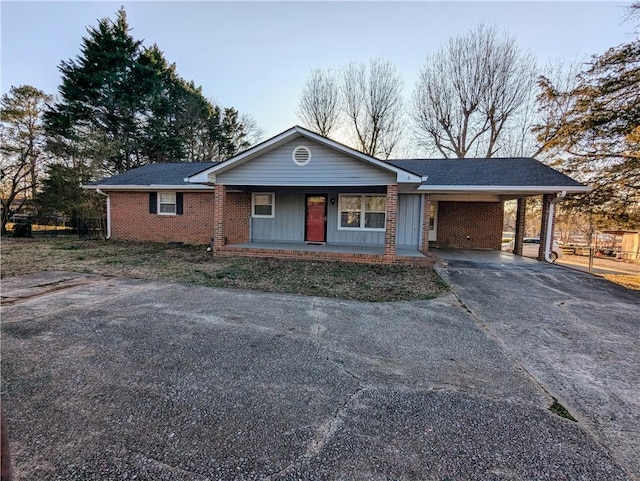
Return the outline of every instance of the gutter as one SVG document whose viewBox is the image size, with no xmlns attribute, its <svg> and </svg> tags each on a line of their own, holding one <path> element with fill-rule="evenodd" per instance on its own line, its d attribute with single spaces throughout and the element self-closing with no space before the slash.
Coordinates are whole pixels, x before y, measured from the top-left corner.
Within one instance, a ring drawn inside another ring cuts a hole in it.
<svg viewBox="0 0 640 481">
<path fill-rule="evenodd" d="M 554 198 L 549 205 L 549 209 L 547 222 L 548 222 L 547 226 L 545 244 L 544 256 L 545 260 L 549 263 L 553 262 L 550 257 L 552 251 L 553 233 L 553 223 L 554 217 L 555 203 L 565 197 L 567 193 L 564 189 L 563 191 Z"/>
<path fill-rule="evenodd" d="M 109 240 L 111 236 L 111 215 L 110 196 L 101 190 L 102 189 L 97 188 L 96 191 L 99 194 L 106 196 L 107 214 L 107 232 L 106 239 Z"/>
</svg>

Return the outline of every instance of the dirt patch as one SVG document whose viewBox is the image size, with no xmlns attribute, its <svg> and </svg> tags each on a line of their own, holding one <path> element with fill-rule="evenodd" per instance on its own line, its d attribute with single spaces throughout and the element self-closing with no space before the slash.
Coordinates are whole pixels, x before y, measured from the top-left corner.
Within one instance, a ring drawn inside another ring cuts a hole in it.
<svg viewBox="0 0 640 481">
<path fill-rule="evenodd" d="M 149 243 L 131 243 L 108 241 L 82 240 L 66 237 L 60 237 L 53 239 L 4 239 L 0 247 L 2 256 L 2 278 L 44 271 L 67 271 L 195 284 L 212 287 L 236 288 L 371 301 L 385 301 L 434 298 L 446 290 L 446 285 L 432 267 L 364 265 L 348 263 L 267 259 L 229 258 L 215 259 L 201 246 Z"/>
</svg>

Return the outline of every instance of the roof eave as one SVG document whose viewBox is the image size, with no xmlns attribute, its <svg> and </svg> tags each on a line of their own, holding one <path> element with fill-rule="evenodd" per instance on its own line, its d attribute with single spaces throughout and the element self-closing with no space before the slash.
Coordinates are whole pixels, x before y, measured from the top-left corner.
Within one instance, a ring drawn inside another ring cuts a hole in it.
<svg viewBox="0 0 640 481">
<path fill-rule="evenodd" d="M 214 190 L 215 188 L 209 185 L 195 184 L 186 184 L 174 185 L 160 184 L 138 185 L 115 185 L 102 184 L 98 185 L 81 185 L 82 189 L 92 190 L 115 191 L 139 191 L 162 190 L 191 191 L 210 190 Z"/>
<path fill-rule="evenodd" d="M 542 194 L 547 193 L 565 193 L 569 194 L 578 193 L 590 193 L 593 189 L 588 186 L 496 186 L 449 185 L 421 185 L 417 190 L 428 193 L 430 192 L 439 193 L 447 192 L 458 193 L 463 193 L 467 192 L 472 193 L 482 192 L 501 193 L 525 193 L 534 192 Z"/>
</svg>

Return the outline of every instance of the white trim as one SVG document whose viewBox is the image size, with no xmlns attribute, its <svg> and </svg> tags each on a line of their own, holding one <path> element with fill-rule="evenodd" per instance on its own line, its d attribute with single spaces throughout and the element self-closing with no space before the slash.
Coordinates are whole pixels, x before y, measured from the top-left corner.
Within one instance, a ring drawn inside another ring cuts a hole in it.
<svg viewBox="0 0 640 481">
<path fill-rule="evenodd" d="M 187 178 L 190 183 L 205 183 L 209 181 L 209 174 L 214 173 L 220 173 L 233 168 L 238 164 L 243 163 L 262 153 L 266 152 L 299 136 L 302 136 L 332 148 L 345 154 L 381 168 L 382 169 L 396 174 L 396 181 L 399 183 L 422 183 L 423 177 L 412 173 L 403 169 L 362 153 L 312 132 L 298 126 L 294 126 L 278 135 L 219 164 L 206 169 Z"/>
<path fill-rule="evenodd" d="M 167 191 L 163 192 L 157 192 L 157 210 L 156 214 L 163 216 L 177 216 L 177 193 L 174 191 Z M 173 192 L 173 203 L 165 202 L 161 202 L 161 194 L 169 194 Z M 161 204 L 166 205 L 174 205 L 174 212 L 161 212 L 161 207 L 160 209 Z"/>
<path fill-rule="evenodd" d="M 192 185 L 164 185 L 160 184 L 158 185 L 82 185 L 81 188 L 89 190 L 116 191 L 154 191 L 167 190 L 184 192 L 187 191 L 198 191 L 202 190 L 207 191 L 215 191 L 215 186 L 194 184 Z"/>
<path fill-rule="evenodd" d="M 275 218 L 275 202 L 276 204 L 275 196 L 275 192 L 251 192 L 251 218 Z M 259 215 L 255 214 L 255 195 L 264 195 L 266 194 L 272 196 L 271 207 L 271 215 Z"/>
<path fill-rule="evenodd" d="M 386 224 L 386 194 L 376 193 L 338 193 L 337 229 L 344 231 L 385 232 L 386 228 L 376 228 L 364 227 L 365 219 L 365 203 L 364 198 L 367 196 L 376 196 L 385 198 L 385 226 Z M 343 196 L 361 196 L 360 221 L 360 227 L 341 227 L 341 216 L 342 212 L 341 205 Z"/>
<path fill-rule="evenodd" d="M 556 193 L 564 191 L 567 193 L 585 193 L 589 192 L 593 189 L 588 186 L 510 186 L 490 185 L 486 186 L 480 185 L 422 185 L 417 188 L 418 191 L 459 193 L 466 192 L 492 192 L 490 193 L 505 192 L 524 193 L 528 192 L 551 193 Z"/>
<path fill-rule="evenodd" d="M 106 232 L 106 238 L 108 241 L 111 237 L 111 200 L 109 195 L 99 189 L 95 189 L 97 193 L 105 196 L 106 198 L 106 216 L 107 214 L 106 223 L 107 221 L 106 227 L 107 231 Z"/>
<path fill-rule="evenodd" d="M 295 165 L 300 166 L 306 166 L 310 161 L 312 157 L 312 153 L 310 148 L 305 145 L 297 145 L 293 150 L 291 156 L 293 161 Z M 306 160 L 301 162 L 296 159 L 296 152 L 300 150 L 302 150 L 306 151 L 307 155 L 308 156 Z"/>
</svg>

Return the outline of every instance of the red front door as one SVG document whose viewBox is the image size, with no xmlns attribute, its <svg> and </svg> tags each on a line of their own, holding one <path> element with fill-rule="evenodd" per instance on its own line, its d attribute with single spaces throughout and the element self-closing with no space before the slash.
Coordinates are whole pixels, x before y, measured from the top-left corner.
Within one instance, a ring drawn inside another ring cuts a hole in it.
<svg viewBox="0 0 640 481">
<path fill-rule="evenodd" d="M 327 195 L 306 195 L 306 218 L 305 241 L 310 242 L 326 242 L 326 213 Z"/>
</svg>

